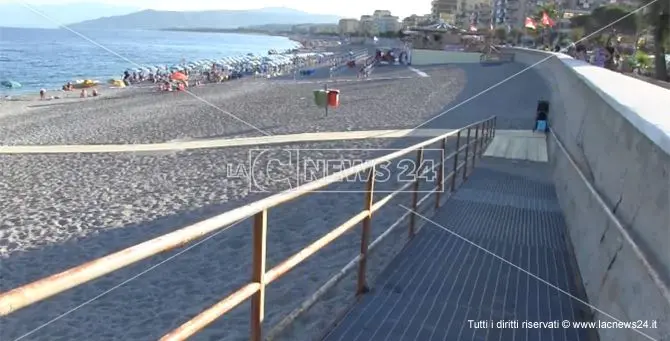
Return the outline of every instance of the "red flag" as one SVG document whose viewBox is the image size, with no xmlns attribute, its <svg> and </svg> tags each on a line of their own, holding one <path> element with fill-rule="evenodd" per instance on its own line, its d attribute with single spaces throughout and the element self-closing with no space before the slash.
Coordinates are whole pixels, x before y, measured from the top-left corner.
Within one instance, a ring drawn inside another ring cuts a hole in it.
<svg viewBox="0 0 670 341">
<path fill-rule="evenodd" d="M 555 25 L 554 21 L 548 16 L 546 12 L 543 12 L 542 19 L 541 18 L 542 25 L 552 27 Z"/>
<path fill-rule="evenodd" d="M 527 28 L 532 29 L 536 29 L 536 27 L 535 23 L 532 18 L 526 16 L 525 23 L 524 27 Z"/>
</svg>

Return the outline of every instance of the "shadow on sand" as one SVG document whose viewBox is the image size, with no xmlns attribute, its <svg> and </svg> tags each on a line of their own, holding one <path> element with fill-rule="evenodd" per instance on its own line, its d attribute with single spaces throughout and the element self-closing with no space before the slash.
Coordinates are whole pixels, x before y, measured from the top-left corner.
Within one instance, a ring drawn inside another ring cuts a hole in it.
<svg viewBox="0 0 670 341">
<path fill-rule="evenodd" d="M 189 250 L 194 243 L 145 260 L 16 312 L 0 322 L 0 335 L 3 340 L 14 340 L 70 310 L 75 311 L 21 340 L 43 340 L 48 335 L 49 340 L 141 340 L 156 339 L 223 298 L 249 281 L 251 268 L 251 220 L 247 219 Z M 104 231 L 90 236 L 23 252 L 15 252 L 3 260 L 0 269 L 0 290 L 4 291 L 139 243 L 240 206 L 241 201 L 204 207 L 142 223 Z M 362 183 L 345 183 L 332 186 L 330 190 L 357 190 L 357 193 L 316 193 L 297 199 L 269 212 L 268 252 L 267 269 L 273 267 L 363 209 Z M 355 228 L 268 287 L 265 325 L 273 325 L 315 291 L 358 253 L 360 242 L 360 228 Z M 248 303 L 244 303 L 197 336 L 194 340 L 248 340 Z M 402 208 L 391 204 L 381 210 L 373 221 L 373 238 L 405 212 Z M 252 202 L 268 194 L 249 194 L 244 202 Z M 407 206 L 410 201 L 410 196 L 403 194 L 399 200 Z M 186 251 L 173 259 L 168 259 L 182 251 Z"/>
<path fill-rule="evenodd" d="M 25 334 L 65 312 L 93 299 L 90 303 L 22 340 L 66 340 L 142 340 L 155 339 L 221 299 L 248 281 L 250 277 L 251 253 L 250 221 L 246 220 L 162 265 L 156 266 L 189 246 L 148 259 L 11 315 L 0 322 L 0 339 L 12 340 Z M 0 271 L 0 289 L 4 291 L 160 235 L 242 205 L 242 202 L 227 202 L 160 218 L 156 220 L 105 231 L 83 238 L 24 252 L 17 252 L 2 260 Z M 537 100 L 547 97 L 549 90 L 533 70 L 528 70 L 491 89 L 494 85 L 524 69 L 520 64 L 506 64 L 494 67 L 474 64 L 457 66 L 466 72 L 467 84 L 465 89 L 447 109 L 455 108 L 421 128 L 454 129 L 497 114 L 499 129 L 531 129 Z M 295 200 L 269 213 L 268 269 L 296 252 L 361 210 L 364 196 L 360 193 L 317 193 Z M 357 254 L 359 246 L 359 229 L 354 229 L 268 288 L 267 325 L 271 325 L 306 298 Z M 198 336 L 195 340 L 248 340 L 248 303 L 244 303 Z M 406 211 L 391 203 L 379 212 L 373 222 L 373 236 L 377 234 Z M 398 139 L 391 148 L 419 141 L 415 139 Z M 267 194 L 249 194 L 244 202 L 252 202 Z M 408 205 L 409 195 L 399 196 L 400 203 Z M 446 66 L 420 67 L 425 72 Z M 152 270 L 135 279 L 131 279 L 148 269 Z M 102 297 L 95 298 L 111 289 L 115 289 Z M 344 184 L 360 188 L 361 184 Z M 115 288 L 129 279 L 133 280 Z"/>
</svg>

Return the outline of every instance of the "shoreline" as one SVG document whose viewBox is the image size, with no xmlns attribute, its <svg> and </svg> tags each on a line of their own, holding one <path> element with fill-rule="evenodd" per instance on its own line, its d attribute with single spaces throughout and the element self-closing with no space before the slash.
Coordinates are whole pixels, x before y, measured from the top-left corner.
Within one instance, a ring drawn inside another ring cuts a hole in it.
<svg viewBox="0 0 670 341">
<path fill-rule="evenodd" d="M 0 102 L 20 98 L 32 93 L 39 93 L 40 88 L 27 87 L 11 88 L 0 87 Z M 112 75 L 98 75 L 83 79 L 89 79 L 97 81 L 99 85 L 94 88 L 112 89 L 107 82 L 110 79 L 122 79 L 124 70 L 119 70 L 118 74 Z M 287 38 L 291 42 L 297 43 L 293 49 L 305 49 L 308 48 L 301 43 L 306 39 L 301 39 L 297 36 L 275 35 L 258 32 L 248 32 L 249 35 L 270 36 L 275 36 Z M 47 86 L 41 87 L 50 92 L 56 91 L 61 92 L 61 88 L 55 85 L 51 87 Z M 229 57 L 234 57 L 245 56 L 253 52 L 237 52 Z M 71 79 L 63 79 L 61 85 L 79 78 L 73 76 Z M 1 80 L 11 80 L 23 83 L 20 79 L 0 79 Z M 162 30 L 154 30 L 157 31 L 178 31 L 178 30 L 164 29 Z M 253 54 L 259 56 L 267 56 L 267 51 L 262 54 Z M 239 34 L 239 32 L 221 32 L 224 33 Z M 179 30 L 185 32 L 198 32 L 189 30 Z M 270 45 L 267 50 L 274 50 Z M 176 65 L 177 61 L 174 62 Z"/>
<path fill-rule="evenodd" d="M 108 99 L 113 99 L 125 96 L 132 96 L 144 92 L 155 92 L 156 84 L 146 82 L 132 85 L 125 87 L 115 87 L 106 82 L 101 82 L 96 86 L 87 88 L 89 95 L 85 98 L 80 97 L 80 89 L 76 89 L 72 91 L 65 91 L 61 89 L 47 89 L 47 98 L 43 100 L 40 99 L 38 91 L 23 89 L 12 94 L 8 94 L 0 93 L 0 118 L 5 117 L 29 114 L 33 111 L 37 111 L 42 107 L 60 104 L 66 104 L 70 105 L 78 103 L 83 103 L 103 98 Z M 248 75 L 241 79 L 225 81 L 221 83 L 205 83 L 188 89 L 194 91 L 200 89 L 219 86 L 225 84 L 228 86 L 240 86 L 244 83 L 258 79 L 253 75 Z M 92 89 L 97 89 L 100 95 L 96 97 L 91 96 L 90 93 Z M 302 49 L 315 51 L 316 49 L 303 46 Z M 325 67 L 324 65 L 314 65 L 318 69 Z M 288 75 L 284 74 L 277 77 L 285 77 Z"/>
</svg>

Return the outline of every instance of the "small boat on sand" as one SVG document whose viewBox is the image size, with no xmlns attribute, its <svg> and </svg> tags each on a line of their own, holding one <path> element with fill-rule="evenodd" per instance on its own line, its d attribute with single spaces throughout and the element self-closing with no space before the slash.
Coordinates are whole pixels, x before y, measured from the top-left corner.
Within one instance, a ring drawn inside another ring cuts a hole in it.
<svg viewBox="0 0 670 341">
<path fill-rule="evenodd" d="M 77 89 L 81 89 L 94 87 L 98 85 L 98 82 L 93 80 L 88 79 L 86 80 L 79 80 L 72 82 L 72 84 L 73 88 Z"/>
</svg>

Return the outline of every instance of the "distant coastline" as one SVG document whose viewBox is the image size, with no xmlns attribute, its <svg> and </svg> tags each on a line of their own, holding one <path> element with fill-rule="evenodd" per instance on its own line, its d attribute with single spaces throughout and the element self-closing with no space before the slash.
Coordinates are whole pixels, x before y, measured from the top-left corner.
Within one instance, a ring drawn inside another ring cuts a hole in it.
<svg viewBox="0 0 670 341">
<path fill-rule="evenodd" d="M 247 34 L 261 35 L 274 36 L 279 36 L 291 38 L 291 34 L 287 32 L 286 33 L 280 32 L 273 32 L 265 30 L 260 29 L 246 28 L 232 28 L 228 29 L 222 28 L 168 28 L 158 29 L 161 31 L 193 32 L 206 33 L 224 33 Z"/>
<path fill-rule="evenodd" d="M 248 27 L 230 28 L 209 28 L 205 27 L 201 28 L 183 28 L 175 27 L 173 28 L 162 28 L 157 30 L 160 31 L 184 32 L 199 33 L 220 33 L 239 34 L 258 35 L 282 37 L 288 38 L 289 40 L 303 44 L 305 40 L 320 40 L 318 39 L 332 40 L 334 36 L 325 36 L 309 34 L 298 34 L 291 32 L 265 28 Z"/>
</svg>

